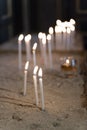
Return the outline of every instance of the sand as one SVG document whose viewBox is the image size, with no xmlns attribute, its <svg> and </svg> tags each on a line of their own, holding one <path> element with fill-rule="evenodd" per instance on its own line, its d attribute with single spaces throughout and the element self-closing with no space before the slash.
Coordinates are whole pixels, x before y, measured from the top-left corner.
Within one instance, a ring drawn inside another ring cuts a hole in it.
<svg viewBox="0 0 87 130">
<path fill-rule="evenodd" d="M 37 106 L 36 107 L 33 79 L 33 61 L 31 58 L 28 74 L 27 88 L 27 92 L 26 96 L 23 96 L 24 78 L 24 66 L 26 61 L 26 57 L 24 53 L 23 56 L 22 69 L 23 70 L 19 71 L 18 66 L 18 54 L 16 53 L 12 53 L 8 52 L 10 53 L 1 53 L 0 56 L 0 130 L 87 130 L 87 111 L 83 106 L 83 100 L 82 95 L 84 90 L 83 86 L 84 82 L 82 77 L 80 74 L 79 62 L 81 61 L 82 57 L 81 55 L 77 54 L 73 54 L 74 58 L 77 59 L 77 70 L 74 72 L 69 72 L 61 70 L 61 62 L 60 58 L 61 58 L 67 55 L 68 54 L 57 53 L 53 53 L 53 69 L 49 69 L 49 59 L 47 68 L 44 67 L 43 59 L 42 59 L 40 54 L 38 52 L 37 57 L 37 65 L 43 69 L 43 78 L 44 94 L 45 104 L 45 108 L 44 112 L 42 109 L 39 81 L 38 84 L 39 105 Z"/>
</svg>

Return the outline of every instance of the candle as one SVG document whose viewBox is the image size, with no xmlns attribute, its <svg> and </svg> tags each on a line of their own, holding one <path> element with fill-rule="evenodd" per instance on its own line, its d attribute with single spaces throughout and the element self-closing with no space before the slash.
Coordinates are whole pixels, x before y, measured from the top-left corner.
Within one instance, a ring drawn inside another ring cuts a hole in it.
<svg viewBox="0 0 87 130">
<path fill-rule="evenodd" d="M 34 86 L 35 90 L 36 102 L 37 107 L 38 105 L 38 96 L 37 83 L 37 76 L 38 66 L 35 66 L 34 69 L 33 74 Z"/>
<path fill-rule="evenodd" d="M 26 59 L 28 62 L 31 58 L 31 52 L 30 45 L 31 35 L 29 34 L 26 36 L 25 37 L 26 49 Z"/>
<path fill-rule="evenodd" d="M 23 34 L 19 34 L 21 35 L 18 37 L 18 57 L 19 69 L 23 68 L 22 67 L 22 46 L 21 48 L 22 41 L 24 37 Z"/>
<path fill-rule="evenodd" d="M 73 25 L 77 24 L 76 23 L 74 19 L 70 19 L 70 23 Z"/>
<path fill-rule="evenodd" d="M 71 39 L 72 49 L 74 45 L 73 45 L 75 42 L 75 26 L 73 25 L 70 26 L 71 32 L 71 36 L 70 34 L 71 37 Z"/>
<path fill-rule="evenodd" d="M 36 65 L 36 53 L 37 43 L 34 43 L 32 50 L 33 50 L 33 56 L 34 68 Z"/>
<path fill-rule="evenodd" d="M 67 37 L 66 28 L 64 26 L 62 30 L 63 34 L 63 38 L 62 36 L 63 40 L 62 38 L 63 46 L 64 51 L 66 49 L 66 45 L 67 41 L 66 42 Z"/>
<path fill-rule="evenodd" d="M 46 47 L 46 34 L 43 34 L 42 44 L 43 46 L 43 52 L 44 64 L 46 68 L 47 66 L 47 60 Z"/>
<path fill-rule="evenodd" d="M 54 33 L 53 35 L 54 32 L 53 27 L 49 27 L 49 33 L 51 36 L 51 43 L 52 51 L 54 48 Z"/>
<path fill-rule="evenodd" d="M 39 79 L 40 90 L 41 96 L 42 106 L 42 110 L 44 110 L 44 97 L 43 86 L 42 73 L 42 68 L 40 68 L 38 73 Z"/>
<path fill-rule="evenodd" d="M 58 50 L 60 50 L 62 41 L 62 27 L 60 26 L 55 26 L 55 36 L 56 48 Z"/>
<path fill-rule="evenodd" d="M 27 82 L 27 74 L 29 66 L 29 62 L 28 60 L 25 64 L 24 77 L 24 97 L 26 94 Z"/>
<path fill-rule="evenodd" d="M 39 42 L 41 54 L 43 58 L 43 50 L 42 43 L 43 33 L 41 31 L 38 35 Z"/>
<path fill-rule="evenodd" d="M 51 42 L 51 35 L 49 34 L 47 35 L 48 47 L 49 59 L 50 66 L 51 70 L 53 68 L 52 59 L 52 55 Z"/>
<path fill-rule="evenodd" d="M 66 65 L 69 66 L 70 64 L 70 63 L 69 59 L 66 59 Z"/>
<path fill-rule="evenodd" d="M 61 20 L 57 19 L 59 20 L 56 20 L 56 24 L 57 26 L 61 25 L 62 21 L 61 23 Z"/>
<path fill-rule="evenodd" d="M 70 35 L 71 31 L 69 27 L 67 27 L 67 47 L 66 45 L 68 51 L 71 47 L 70 44 L 71 46 L 71 40 Z"/>
</svg>

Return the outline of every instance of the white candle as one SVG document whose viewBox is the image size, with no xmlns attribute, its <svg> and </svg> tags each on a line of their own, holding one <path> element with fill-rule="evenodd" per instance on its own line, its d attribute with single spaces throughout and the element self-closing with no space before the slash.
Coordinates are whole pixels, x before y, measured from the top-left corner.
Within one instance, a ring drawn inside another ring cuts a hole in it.
<svg viewBox="0 0 87 130">
<path fill-rule="evenodd" d="M 24 77 L 24 93 L 23 93 L 25 97 L 26 93 L 27 83 L 27 74 L 29 65 L 29 61 L 28 60 L 25 64 Z"/>
<path fill-rule="evenodd" d="M 42 43 L 43 33 L 41 31 L 38 35 L 39 42 L 41 54 L 43 58 L 43 50 Z"/>
<path fill-rule="evenodd" d="M 75 42 L 75 26 L 73 25 L 70 26 L 71 32 L 71 36 L 70 34 L 71 37 L 71 39 L 72 49 Z"/>
<path fill-rule="evenodd" d="M 60 26 L 55 26 L 55 36 L 56 48 L 58 50 L 60 50 L 62 42 L 62 27 Z"/>
<path fill-rule="evenodd" d="M 61 25 L 61 20 L 57 19 L 59 20 L 56 20 L 56 25 L 59 26 Z"/>
<path fill-rule="evenodd" d="M 19 69 L 22 69 L 22 44 L 21 46 L 22 42 L 22 41 L 24 37 L 22 33 L 18 38 L 18 57 Z"/>
<path fill-rule="evenodd" d="M 25 36 L 26 49 L 26 59 L 28 62 L 31 58 L 31 52 L 30 45 L 31 35 L 29 34 Z"/>
<path fill-rule="evenodd" d="M 63 38 L 62 36 L 63 40 L 62 38 L 63 47 L 64 51 L 66 49 L 66 45 L 67 41 L 66 42 L 67 38 L 67 34 L 66 29 L 64 26 L 62 32 L 63 30 Z"/>
<path fill-rule="evenodd" d="M 38 96 L 37 83 L 37 76 L 38 66 L 35 66 L 33 73 L 34 86 L 35 90 L 36 103 L 37 107 L 38 105 Z"/>
<path fill-rule="evenodd" d="M 45 109 L 44 104 L 44 97 L 43 86 L 42 73 L 42 68 L 40 68 L 38 73 L 39 79 L 40 90 L 41 96 L 42 106 L 42 110 L 44 110 Z"/>
<path fill-rule="evenodd" d="M 49 59 L 50 66 L 51 70 L 53 68 L 52 59 L 52 55 L 51 42 L 51 35 L 49 34 L 47 35 L 48 47 Z"/>
<path fill-rule="evenodd" d="M 71 39 L 70 35 L 71 31 L 69 27 L 67 27 L 67 46 L 66 46 L 68 51 L 69 49 L 70 51 L 71 46 L 70 48 L 71 43 Z"/>
<path fill-rule="evenodd" d="M 46 47 L 46 34 L 43 34 L 42 44 L 43 46 L 43 52 L 44 64 L 46 68 L 47 66 L 47 60 Z"/>
<path fill-rule="evenodd" d="M 51 45 L 53 51 L 55 47 L 54 46 L 54 32 L 53 27 L 49 27 L 49 33 L 51 36 Z"/>
<path fill-rule="evenodd" d="M 34 68 L 36 65 L 36 53 L 37 43 L 34 43 L 32 50 L 33 50 L 33 56 Z"/>
</svg>

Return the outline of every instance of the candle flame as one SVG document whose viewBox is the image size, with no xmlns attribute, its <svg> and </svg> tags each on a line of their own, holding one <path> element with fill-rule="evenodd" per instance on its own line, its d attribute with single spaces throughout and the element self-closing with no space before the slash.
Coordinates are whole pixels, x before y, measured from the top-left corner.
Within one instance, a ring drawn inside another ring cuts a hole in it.
<svg viewBox="0 0 87 130">
<path fill-rule="evenodd" d="M 71 31 L 69 27 L 67 28 L 67 32 L 69 35 Z"/>
<path fill-rule="evenodd" d="M 36 75 L 38 70 L 38 66 L 35 66 L 34 69 L 33 74 Z"/>
<path fill-rule="evenodd" d="M 31 39 L 31 35 L 29 34 L 25 36 L 25 42 L 29 42 Z"/>
<path fill-rule="evenodd" d="M 25 70 L 28 70 L 29 65 L 29 61 L 28 60 L 25 64 Z"/>
<path fill-rule="evenodd" d="M 70 27 L 71 31 L 75 31 L 75 26 L 73 25 Z"/>
<path fill-rule="evenodd" d="M 63 26 L 62 30 L 65 34 L 66 31 L 66 28 L 64 27 Z"/>
<path fill-rule="evenodd" d="M 43 35 L 43 33 L 41 31 L 38 35 L 38 38 L 41 39 L 42 39 Z"/>
<path fill-rule="evenodd" d="M 39 77 L 42 77 L 42 68 L 40 68 L 38 74 Z"/>
<path fill-rule="evenodd" d="M 24 37 L 23 33 L 22 35 L 21 33 L 18 38 L 19 41 L 22 41 Z"/>
<path fill-rule="evenodd" d="M 51 35 L 49 33 L 47 36 L 47 40 L 51 40 Z"/>
<path fill-rule="evenodd" d="M 62 27 L 60 26 L 55 26 L 55 32 L 57 33 L 61 33 L 62 31 Z"/>
<path fill-rule="evenodd" d="M 57 19 L 59 20 L 56 20 L 56 25 L 61 25 L 61 20 Z"/>
<path fill-rule="evenodd" d="M 66 64 L 70 64 L 70 63 L 69 59 L 66 59 Z"/>
<path fill-rule="evenodd" d="M 49 34 L 53 34 L 54 30 L 53 32 L 53 27 L 50 27 L 49 30 Z"/>
<path fill-rule="evenodd" d="M 46 35 L 47 34 L 43 33 L 42 43 L 45 44 L 46 44 Z"/>
<path fill-rule="evenodd" d="M 34 43 L 33 48 L 33 50 L 36 50 L 37 47 L 37 43 Z"/>
</svg>

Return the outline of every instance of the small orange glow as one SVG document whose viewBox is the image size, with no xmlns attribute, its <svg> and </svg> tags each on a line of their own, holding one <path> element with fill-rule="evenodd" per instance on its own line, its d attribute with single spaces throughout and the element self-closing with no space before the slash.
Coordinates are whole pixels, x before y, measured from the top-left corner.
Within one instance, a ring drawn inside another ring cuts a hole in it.
<svg viewBox="0 0 87 130">
<path fill-rule="evenodd" d="M 70 64 L 70 60 L 68 59 L 66 59 L 66 64 L 69 65 Z"/>
</svg>

